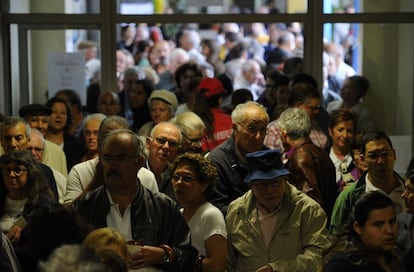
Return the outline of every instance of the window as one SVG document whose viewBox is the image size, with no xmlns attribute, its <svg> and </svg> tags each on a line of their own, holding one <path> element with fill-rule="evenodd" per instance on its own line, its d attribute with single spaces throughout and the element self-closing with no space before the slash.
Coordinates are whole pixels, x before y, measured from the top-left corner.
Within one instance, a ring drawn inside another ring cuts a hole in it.
<svg viewBox="0 0 414 272">
<path fill-rule="evenodd" d="M 197 27 L 203 35 L 217 35 L 222 22 L 234 22 L 244 26 L 282 22 L 290 24 L 297 22 L 303 27 L 303 38 L 304 70 L 315 77 L 322 86 L 323 79 L 322 62 L 323 42 L 341 42 L 341 38 L 336 37 L 335 26 L 344 31 L 345 37 L 352 45 L 352 51 L 347 60 L 357 73 L 365 75 L 370 81 L 371 88 L 363 102 L 374 112 L 380 128 L 390 135 L 413 135 L 413 106 L 414 40 L 414 2 L 410 0 L 380 1 L 370 0 L 338 0 L 310 1 L 278 0 L 276 7 L 280 13 L 270 14 L 265 12 L 264 0 L 249 1 L 245 0 L 210 0 L 208 7 L 202 5 L 203 1 L 191 0 L 150 1 L 146 0 L 100 0 L 10 0 L 4 2 L 2 8 L 1 19 L 2 35 L 9 35 L 0 37 L 2 51 L 0 96 L 5 98 L 0 101 L 0 112 L 7 114 L 16 114 L 21 105 L 34 102 L 44 103 L 47 86 L 47 67 L 45 59 L 50 51 L 75 52 L 77 43 L 81 38 L 99 43 L 99 55 L 101 62 L 101 84 L 108 90 L 117 88 L 115 47 L 120 38 L 122 27 L 132 23 L 136 25 L 143 23 L 153 27 L 155 36 L 158 28 L 165 28 L 166 35 L 173 37 L 181 25 L 188 25 Z M 253 11 L 249 15 L 230 12 L 231 2 Z M 347 14 L 343 12 L 345 5 L 350 2 L 354 5 L 355 13 Z M 408 142 L 412 147 L 412 139 Z"/>
</svg>

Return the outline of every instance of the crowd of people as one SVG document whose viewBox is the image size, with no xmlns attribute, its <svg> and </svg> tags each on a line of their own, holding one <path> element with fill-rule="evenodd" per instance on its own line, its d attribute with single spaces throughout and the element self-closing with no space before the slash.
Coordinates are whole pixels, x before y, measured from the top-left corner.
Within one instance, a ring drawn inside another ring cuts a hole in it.
<svg viewBox="0 0 414 272">
<path fill-rule="evenodd" d="M 393 170 L 397 155 L 389 136 L 378 128 L 371 112 L 364 106 L 363 99 L 369 89 L 369 80 L 362 75 L 346 74 L 343 79 L 335 75 L 345 64 L 338 45 L 326 45 L 327 60 L 323 86 L 319 87 L 316 79 L 303 71 L 300 40 L 301 25 L 290 24 L 251 25 L 249 31 L 236 24 L 223 24 L 222 44 L 215 40 L 202 39 L 196 29 L 184 28 L 176 39 L 166 39 L 159 35 L 145 35 L 151 29 L 143 24 L 138 26 L 125 24 L 117 54 L 119 79 L 117 90 L 108 90 L 99 84 L 97 72 L 88 79 L 88 102 L 84 106 L 74 90 L 60 90 L 44 104 L 22 105 L 17 116 L 2 117 L 0 128 L 1 155 L 0 160 L 0 227 L 2 234 L 0 253 L 0 271 L 255 271 L 259 272 L 276 271 L 410 271 L 414 255 L 414 176 L 411 168 L 404 178 Z M 92 42 L 79 46 L 86 52 Z M 339 89 L 329 89 L 332 81 Z"/>
</svg>

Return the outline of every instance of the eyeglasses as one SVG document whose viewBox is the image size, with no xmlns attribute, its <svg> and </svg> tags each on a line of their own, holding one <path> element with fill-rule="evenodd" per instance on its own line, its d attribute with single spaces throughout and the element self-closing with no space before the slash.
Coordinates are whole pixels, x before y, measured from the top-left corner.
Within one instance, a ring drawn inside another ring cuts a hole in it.
<svg viewBox="0 0 414 272">
<path fill-rule="evenodd" d="M 176 174 L 172 176 L 172 181 L 175 182 L 179 182 L 177 181 L 181 180 L 186 183 L 190 183 L 194 182 L 195 178 L 193 176 L 187 175 L 180 175 Z"/>
<path fill-rule="evenodd" d="M 282 183 L 285 179 L 286 178 L 278 178 L 276 179 L 275 179 L 267 181 L 260 181 L 252 182 L 252 186 L 259 190 L 264 190 L 268 188 L 270 188 L 275 189 L 280 187 Z"/>
<path fill-rule="evenodd" d="M 124 155 L 116 156 L 104 155 L 100 160 L 102 164 L 102 165 L 106 166 L 112 163 L 112 162 L 121 163 L 119 164 L 125 163 L 131 160 L 137 158 L 134 156 L 128 156 Z"/>
<path fill-rule="evenodd" d="M 167 138 L 159 137 L 156 137 L 151 139 L 154 139 L 156 143 L 162 146 L 166 144 L 167 143 L 170 148 L 178 148 L 180 144 L 178 142 L 166 139 Z"/>
<path fill-rule="evenodd" d="M 392 152 L 391 150 L 383 150 L 385 151 L 375 152 L 371 152 L 366 155 L 366 158 L 372 161 L 376 160 L 381 157 L 382 158 L 387 158 L 391 156 Z"/>
<path fill-rule="evenodd" d="M 249 124 L 246 126 L 238 122 L 239 125 L 246 130 L 249 134 L 253 135 L 257 135 L 257 134 L 259 131 L 261 135 L 266 135 L 267 133 L 267 125 L 265 126 L 260 127 L 254 124 Z"/>
<path fill-rule="evenodd" d="M 186 134 L 182 133 L 182 134 L 187 141 L 190 142 L 191 145 L 195 145 L 200 146 L 202 145 L 202 138 L 193 138 L 193 139 L 188 137 Z"/>
<path fill-rule="evenodd" d="M 6 168 L 2 169 L 3 176 L 4 175 L 8 176 L 12 173 L 14 173 L 14 175 L 18 177 L 22 175 L 26 172 L 28 172 L 28 170 L 24 167 L 16 167 L 14 168 Z"/>
<path fill-rule="evenodd" d="M 43 152 L 44 150 L 44 148 L 36 147 L 28 147 L 27 150 L 31 151 L 35 150 L 33 151 L 39 152 Z"/>
</svg>

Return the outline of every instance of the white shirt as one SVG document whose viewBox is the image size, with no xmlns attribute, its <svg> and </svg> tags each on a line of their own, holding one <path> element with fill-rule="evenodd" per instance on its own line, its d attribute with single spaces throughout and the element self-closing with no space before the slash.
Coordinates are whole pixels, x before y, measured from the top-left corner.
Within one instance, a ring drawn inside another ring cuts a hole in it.
<svg viewBox="0 0 414 272">
<path fill-rule="evenodd" d="M 352 161 L 352 156 L 349 154 L 346 155 L 342 161 L 339 159 L 333 151 L 332 147 L 330 150 L 329 156 L 335 167 L 336 175 L 336 182 L 340 181 L 342 178 L 342 167 L 341 167 L 343 163 L 345 164 L 347 168 L 348 168 Z"/>
<path fill-rule="evenodd" d="M 110 204 L 110 209 L 108 213 L 106 218 L 107 224 L 108 227 L 112 228 L 120 233 L 126 241 L 128 241 L 132 240 L 131 219 L 131 205 L 128 205 L 122 215 L 119 209 L 119 205 L 114 203 L 108 190 L 105 190 L 109 200 Z"/>
<path fill-rule="evenodd" d="M 205 245 L 205 241 L 212 236 L 217 234 L 227 238 L 227 232 L 224 217 L 220 210 L 209 202 L 206 202 L 200 206 L 191 218 L 188 223 L 190 229 L 191 235 L 191 245 L 199 251 L 198 255 L 202 255 L 207 256 Z"/>
<path fill-rule="evenodd" d="M 385 194 L 392 199 L 395 205 L 396 210 L 397 214 L 401 212 L 401 211 L 405 211 L 405 202 L 403 198 L 401 196 L 404 191 L 404 185 L 400 183 L 400 186 L 396 188 L 389 194 L 386 193 L 382 190 L 374 185 L 369 179 L 369 174 L 367 174 L 365 180 L 366 183 L 365 192 L 374 191 L 379 191 Z"/>
</svg>

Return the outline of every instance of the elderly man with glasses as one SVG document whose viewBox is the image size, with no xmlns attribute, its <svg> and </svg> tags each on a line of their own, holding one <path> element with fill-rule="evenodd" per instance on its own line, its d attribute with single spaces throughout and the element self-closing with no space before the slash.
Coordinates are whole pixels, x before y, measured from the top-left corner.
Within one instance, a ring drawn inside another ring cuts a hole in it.
<svg viewBox="0 0 414 272">
<path fill-rule="evenodd" d="M 173 161 L 180 152 L 180 148 L 182 139 L 182 134 L 178 126 L 171 122 L 161 122 L 154 127 L 146 140 L 146 147 L 148 151 L 148 157 L 145 162 L 144 167 L 153 172 L 157 181 L 159 190 L 174 199 L 175 197 L 168 171 L 168 164 Z"/>
<path fill-rule="evenodd" d="M 208 156 L 212 162 L 217 167 L 219 178 L 214 190 L 209 199 L 209 201 L 218 207 L 226 215 L 227 207 L 231 201 L 244 194 L 249 188 L 243 181 L 247 173 L 247 168 L 244 156 L 248 153 L 268 149 L 263 143 L 264 138 L 266 134 L 266 129 L 269 119 L 265 108 L 257 102 L 248 101 L 248 102 L 238 105 L 233 111 L 231 115 L 233 131 L 232 136 L 220 145 L 210 151 Z"/>
</svg>

